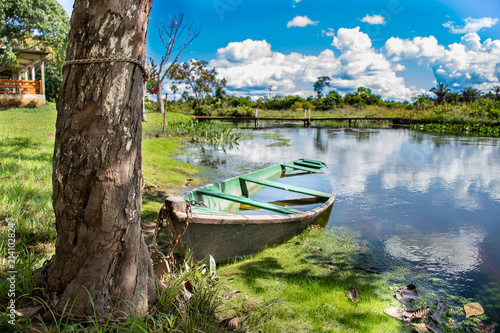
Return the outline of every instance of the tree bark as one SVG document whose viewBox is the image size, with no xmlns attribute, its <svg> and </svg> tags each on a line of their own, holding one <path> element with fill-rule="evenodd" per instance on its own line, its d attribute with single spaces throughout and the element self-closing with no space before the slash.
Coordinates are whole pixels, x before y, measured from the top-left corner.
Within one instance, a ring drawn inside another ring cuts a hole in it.
<svg viewBox="0 0 500 333">
<path fill-rule="evenodd" d="M 48 289 L 59 296 L 58 308 L 63 309 L 66 304 L 74 304 L 72 313 L 94 316 L 94 308 L 99 316 L 111 316 L 115 311 L 144 314 L 157 297 L 157 282 L 140 226 L 142 150 L 143 73 L 138 65 L 127 62 L 75 64 L 65 67 L 58 101 L 55 146 L 53 161 L 53 207 L 55 212 L 57 233 L 56 252 L 47 268 Z M 120 57 L 145 61 L 147 28 L 152 1 L 128 0 L 112 1 L 76 0 L 73 11 L 66 60 Z"/>
<path fill-rule="evenodd" d="M 163 103 L 163 100 L 161 94 L 162 91 L 161 87 L 161 83 L 159 83 L 157 89 L 157 103 L 159 110 L 161 114 L 165 114 L 165 107 Z"/>
</svg>

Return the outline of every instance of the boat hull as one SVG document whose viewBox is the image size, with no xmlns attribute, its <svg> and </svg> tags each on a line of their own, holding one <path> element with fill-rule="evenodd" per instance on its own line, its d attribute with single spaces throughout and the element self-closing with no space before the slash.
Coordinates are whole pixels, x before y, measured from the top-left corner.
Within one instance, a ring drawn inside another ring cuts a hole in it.
<svg viewBox="0 0 500 333">
<path fill-rule="evenodd" d="M 315 209 L 300 213 L 288 215 L 238 215 L 193 213 L 188 226 L 179 243 L 179 248 L 182 253 L 188 252 L 193 261 L 207 261 L 211 255 L 217 262 L 225 262 L 255 253 L 267 247 L 282 243 L 302 231 L 313 223 L 325 226 L 329 218 L 334 202 L 335 197 L 333 194 L 327 201 Z M 181 230 L 187 217 L 184 212 L 177 212 L 171 223 L 175 230 Z"/>
</svg>

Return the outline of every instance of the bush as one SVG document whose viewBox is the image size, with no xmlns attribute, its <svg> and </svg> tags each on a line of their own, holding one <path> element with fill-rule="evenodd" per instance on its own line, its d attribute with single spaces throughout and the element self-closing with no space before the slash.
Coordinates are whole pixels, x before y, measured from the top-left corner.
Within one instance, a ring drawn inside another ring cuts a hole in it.
<svg viewBox="0 0 500 333">
<path fill-rule="evenodd" d="M 194 108 L 196 117 L 197 116 L 211 116 L 212 114 L 212 109 L 210 106 L 206 105 L 200 105 L 202 106 L 197 106 Z"/>
<path fill-rule="evenodd" d="M 144 100 L 145 105 L 145 109 L 151 112 L 159 112 L 159 110 L 156 102 L 150 100 L 149 98 L 145 97 L 145 102 Z"/>
<path fill-rule="evenodd" d="M 252 108 L 245 106 L 241 106 L 236 108 L 228 109 L 219 109 L 217 112 L 217 116 L 234 117 L 250 117 L 254 115 L 254 111 Z"/>
<path fill-rule="evenodd" d="M 22 101 L 21 97 L 11 97 L 7 98 L 1 98 L 0 101 L 0 107 L 5 108 L 16 107 L 20 107 L 22 103 Z"/>
</svg>

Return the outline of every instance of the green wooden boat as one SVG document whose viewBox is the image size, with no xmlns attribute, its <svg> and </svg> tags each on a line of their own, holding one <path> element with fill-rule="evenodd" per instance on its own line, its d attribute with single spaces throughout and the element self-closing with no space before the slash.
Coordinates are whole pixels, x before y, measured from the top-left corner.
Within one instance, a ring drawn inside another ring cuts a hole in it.
<svg viewBox="0 0 500 333">
<path fill-rule="evenodd" d="M 312 184 L 310 177 L 323 172 L 326 166 L 323 162 L 307 159 L 301 159 L 276 165 L 251 173 L 191 190 L 181 198 L 166 198 L 174 201 L 171 216 L 174 233 L 184 233 L 178 245 L 181 254 L 185 254 L 188 248 L 193 261 L 207 260 L 211 255 L 218 263 L 246 256 L 265 248 L 285 241 L 312 224 L 326 225 L 332 209 L 335 198 L 334 194 L 306 188 L 295 184 Z M 192 213 L 187 227 L 183 230 L 187 216 L 185 208 L 180 202 L 190 202 Z"/>
</svg>

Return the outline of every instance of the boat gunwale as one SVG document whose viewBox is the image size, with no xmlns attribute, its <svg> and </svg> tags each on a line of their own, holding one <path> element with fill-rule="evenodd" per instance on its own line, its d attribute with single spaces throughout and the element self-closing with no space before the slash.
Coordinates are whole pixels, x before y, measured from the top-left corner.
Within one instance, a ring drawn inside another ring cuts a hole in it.
<svg viewBox="0 0 500 333">
<path fill-rule="evenodd" d="M 220 214 L 214 213 L 192 211 L 191 222 L 203 224 L 260 224 L 282 222 L 293 222 L 299 219 L 303 219 L 311 216 L 318 215 L 333 205 L 335 199 L 335 195 L 332 191 L 330 198 L 321 205 L 313 209 L 298 213 L 273 215 L 267 213 L 263 214 L 248 215 L 242 214 L 234 214 L 221 212 Z M 209 186 L 219 184 L 238 179 L 245 176 L 249 176 L 263 170 L 275 168 L 282 170 L 284 164 L 307 159 L 301 159 L 275 164 L 265 168 L 249 172 L 245 174 L 232 177 L 208 184 L 204 184 L 188 190 L 179 195 L 183 198 L 199 190 Z M 311 171 L 306 173 L 324 173 L 323 169 L 328 167 L 324 162 L 316 161 L 323 165 L 317 172 Z M 184 219 L 188 216 L 184 212 L 174 211 L 178 219 Z M 310 196 L 320 198 L 314 195 Z M 290 166 L 284 166 L 290 168 Z M 265 187 L 265 185 L 259 185 Z"/>
<path fill-rule="evenodd" d="M 318 215 L 327 210 L 330 206 L 334 204 L 335 194 L 332 193 L 331 197 L 321 205 L 311 210 L 293 214 L 269 215 L 271 214 L 255 215 L 240 215 L 223 213 L 219 214 L 200 212 L 193 212 L 189 223 L 210 224 L 264 224 L 280 222 L 282 223 L 293 222 L 313 216 Z M 187 213 L 180 211 L 175 211 L 175 213 L 179 219 L 187 219 Z"/>
</svg>

